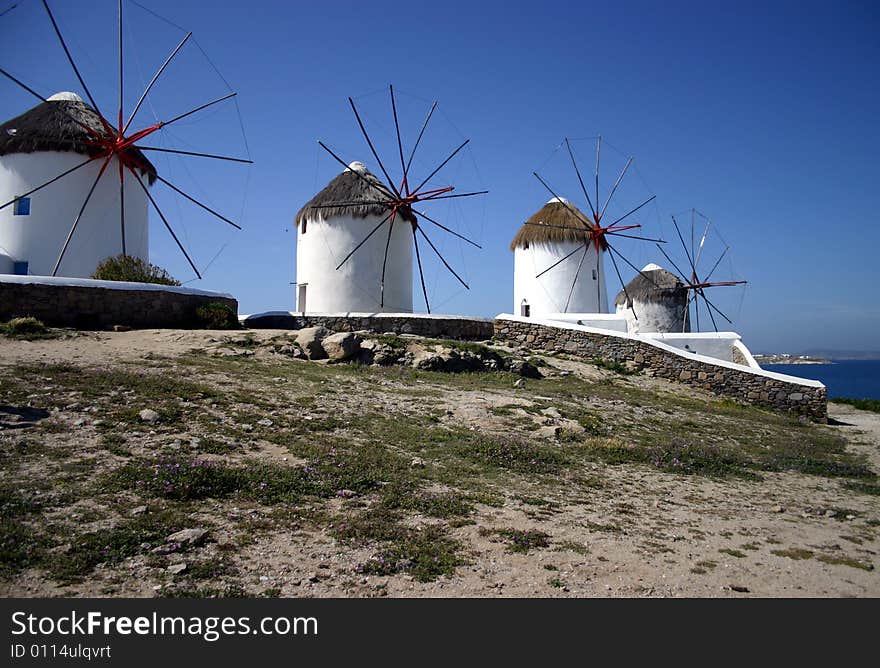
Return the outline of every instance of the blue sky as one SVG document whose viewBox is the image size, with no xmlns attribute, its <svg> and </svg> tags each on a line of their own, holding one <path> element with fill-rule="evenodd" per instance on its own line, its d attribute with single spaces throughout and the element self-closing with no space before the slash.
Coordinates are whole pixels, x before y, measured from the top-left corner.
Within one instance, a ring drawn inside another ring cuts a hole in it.
<svg viewBox="0 0 880 668">
<path fill-rule="evenodd" d="M 211 62 L 235 90 L 254 167 L 172 164 L 164 171 L 192 181 L 192 190 L 242 221 L 246 230 L 238 233 L 168 200 L 172 223 L 181 225 L 206 278 L 190 285 L 234 293 L 243 312 L 292 308 L 295 252 L 294 213 L 339 170 L 315 143 L 320 138 L 377 172 L 346 102 L 350 94 L 387 130 L 382 89 L 392 82 L 406 102 L 405 126 L 416 132 L 429 99 L 440 101 L 435 150 L 422 156 L 426 162 L 443 159 L 441 145 L 462 135 L 472 140 L 459 187 L 482 184 L 491 191 L 483 205 L 451 213 L 454 222 L 479 239 L 485 249 L 476 254 L 444 241 L 451 257 L 466 274 L 472 290 L 458 290 L 443 277 L 433 282 L 442 311 L 489 316 L 511 309 L 513 259 L 507 245 L 518 228 L 548 197 L 531 172 L 546 164 L 563 137 L 603 136 L 614 147 L 636 156 L 633 182 L 657 195 L 656 218 L 671 247 L 670 214 L 695 207 L 711 217 L 732 249 L 731 271 L 750 280 L 746 291 L 727 298 L 737 329 L 753 350 L 796 351 L 807 348 L 880 349 L 880 319 L 877 206 L 880 100 L 878 81 L 880 10 L 875 3 L 599 3 L 205 2 L 142 0 L 152 11 L 192 31 L 210 61 L 190 44 L 168 69 L 140 121 L 226 92 Z M 0 19 L 0 64 L 42 91 L 80 90 L 37 0 L 26 0 Z M 116 106 L 115 1 L 51 3 L 89 86 L 102 106 Z M 126 108 L 131 108 L 143 84 L 184 33 L 127 3 Z M 156 139 L 167 147 L 180 140 L 205 151 L 244 155 L 235 105 L 226 106 Z M 193 277 L 161 228 L 153 227 L 152 258 L 186 281 Z M 7 82 L 0 82 L 0 118 L 15 116 L 36 102 Z M 634 261 L 666 261 L 650 248 L 631 246 Z"/>
</svg>

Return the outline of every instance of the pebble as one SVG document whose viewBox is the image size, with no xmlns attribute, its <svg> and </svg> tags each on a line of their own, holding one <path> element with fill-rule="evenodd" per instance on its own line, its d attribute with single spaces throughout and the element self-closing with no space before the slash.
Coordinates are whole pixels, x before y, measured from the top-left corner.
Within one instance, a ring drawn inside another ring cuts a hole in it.
<svg viewBox="0 0 880 668">
<path fill-rule="evenodd" d="M 267 418 L 264 418 L 258 421 L 257 420 L 257 424 L 264 427 L 270 427 L 274 425 L 273 421 Z"/>
<path fill-rule="evenodd" d="M 151 423 L 157 421 L 159 418 L 159 414 L 155 410 L 151 409 L 144 409 L 139 412 L 139 417 L 142 421 Z"/>
<path fill-rule="evenodd" d="M 785 509 L 781 506 L 779 505 L 775 505 L 771 510 L 771 512 L 776 513 L 784 513 Z"/>
<path fill-rule="evenodd" d="M 170 565 L 167 569 L 167 573 L 168 572 L 173 575 L 179 574 L 185 572 L 187 569 L 187 564 L 184 562 L 174 564 Z"/>
<path fill-rule="evenodd" d="M 204 529 L 200 528 L 189 528 L 177 532 L 170 535 L 166 538 L 166 542 L 192 545 L 196 545 L 203 541 L 207 535 L 208 532 Z"/>
<path fill-rule="evenodd" d="M 148 508 L 145 504 L 134 508 L 129 513 L 134 516 L 146 514 L 148 512 Z"/>
</svg>

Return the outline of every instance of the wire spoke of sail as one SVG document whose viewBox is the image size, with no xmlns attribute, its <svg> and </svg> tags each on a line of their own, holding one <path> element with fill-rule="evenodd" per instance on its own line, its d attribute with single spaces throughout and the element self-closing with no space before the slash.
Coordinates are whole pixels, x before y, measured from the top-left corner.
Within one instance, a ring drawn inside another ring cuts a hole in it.
<svg viewBox="0 0 880 668">
<path fill-rule="evenodd" d="M 622 216 L 611 223 L 608 227 L 611 227 L 622 221 L 645 206 L 656 198 L 656 195 L 653 195 L 641 204 L 627 213 Z"/>
<path fill-rule="evenodd" d="M 83 203 L 73 223 L 53 269 L 52 276 L 56 276 L 64 256 L 79 223 L 94 192 L 106 169 L 110 162 L 112 156 L 107 156 L 97 176 L 89 190 Z"/>
<path fill-rule="evenodd" d="M 388 184 L 398 198 L 401 196 L 390 176 L 384 166 L 368 134 L 362 121 L 352 98 L 350 96 L 348 99 L 361 131 L 364 136 L 371 151 L 379 166 L 386 178 Z"/>
<path fill-rule="evenodd" d="M 590 247 L 585 244 L 584 248 L 584 252 L 580 260 L 570 288 L 563 312 L 567 313 L 574 290 L 585 259 L 586 259 Z"/>
<path fill-rule="evenodd" d="M 167 126 L 202 110 L 236 96 L 238 93 L 233 92 L 226 95 L 199 106 L 168 121 L 161 122 L 161 127 Z"/>
<path fill-rule="evenodd" d="M 348 171 L 350 171 L 363 181 L 367 185 L 380 193 L 387 199 L 390 193 L 383 188 L 368 179 L 362 174 L 356 170 L 350 169 L 348 164 L 344 162 L 341 158 L 322 142 L 323 141 L 318 140 L 318 144 Z"/>
<path fill-rule="evenodd" d="M 479 249 L 482 249 L 482 246 L 431 218 L 422 212 L 414 209 L 410 209 L 415 213 L 440 228 L 458 238 L 474 246 Z"/>
<path fill-rule="evenodd" d="M 618 177 L 607 198 L 599 215 L 600 220 L 603 218 L 608 206 L 620 183 L 632 162 L 633 162 L 633 157 L 631 156 Z"/>
<path fill-rule="evenodd" d="M 454 271 L 433 243 L 420 226 L 417 226 L 417 230 L 425 239 L 431 248 L 445 266 L 466 289 L 470 289 L 466 282 Z"/>
<path fill-rule="evenodd" d="M 695 261 L 695 266 L 700 266 L 700 261 L 704 247 L 707 236 L 711 225 L 711 220 L 707 218 L 707 222 L 706 227 L 698 245 L 698 252 Z"/>
<path fill-rule="evenodd" d="M 239 230 L 243 229 L 239 225 L 201 202 L 185 192 L 159 175 L 155 175 L 157 179 L 174 190 L 176 192 L 203 209 L 223 221 Z"/>
<path fill-rule="evenodd" d="M 575 170 L 576 174 L 584 195 L 594 217 L 594 218 L 598 218 L 598 212 L 593 204 L 583 181 L 578 167 L 574 157 L 573 152 L 570 146 L 569 140 L 566 136 L 565 142 L 572 164 Z"/>
<path fill-rule="evenodd" d="M 728 317 L 710 300 L 705 295 L 703 290 L 700 290 L 701 293 L 708 306 L 709 306 L 729 323 L 732 324 L 732 320 Z"/>
<path fill-rule="evenodd" d="M 686 255 L 692 270 L 692 274 L 693 280 L 697 280 L 697 274 L 695 266 L 693 260 L 693 258 L 689 252 L 686 244 L 678 225 L 674 215 L 671 217 L 676 231 Z"/>
<path fill-rule="evenodd" d="M 672 259 L 661 246 L 657 245 L 658 248 L 664 256 L 670 263 L 672 266 L 678 273 L 681 278 L 687 282 L 686 276 L 685 272 L 682 272 Z"/>
<path fill-rule="evenodd" d="M 729 246 L 726 246 L 719 257 L 706 276 L 704 280 L 709 281 L 711 276 L 717 268 L 722 260 L 729 250 Z"/>
<path fill-rule="evenodd" d="M 199 279 L 203 278 L 202 277 L 196 266 L 180 241 L 147 187 L 143 183 L 133 168 L 128 167 L 140 187 L 144 192 L 180 250 Z"/>
<path fill-rule="evenodd" d="M 665 240 L 645 237 L 641 236 L 627 234 L 619 232 L 611 231 L 607 231 L 605 236 L 614 236 L 632 239 L 657 243 L 666 243 Z"/>
<path fill-rule="evenodd" d="M 393 210 L 375 226 L 368 235 L 351 250 L 341 262 L 337 265 L 336 270 L 339 270 L 354 254 L 358 250 L 379 230 L 381 226 L 385 224 L 390 218 L 393 212 Z"/>
<path fill-rule="evenodd" d="M 119 189 L 120 195 L 120 220 L 121 242 L 122 254 L 124 258 L 126 255 L 125 223 L 125 208 L 124 185 L 124 167 L 122 161 L 118 160 L 119 177 L 120 185 Z"/>
<path fill-rule="evenodd" d="M 622 254 L 611 246 L 612 245 L 606 241 L 606 245 L 612 255 L 615 254 L 626 264 L 646 280 L 659 289 L 661 287 L 649 276 L 639 269 Z"/>
<path fill-rule="evenodd" d="M 71 173 L 104 156 L 102 155 L 97 155 L 89 158 L 75 166 L 63 172 L 57 176 L 37 187 L 23 194 L 4 204 L 0 205 L 0 210 L 12 204 L 17 200 L 23 197 L 26 197 L 52 184 Z"/>
<path fill-rule="evenodd" d="M 446 159 L 423 180 L 418 186 L 412 190 L 417 193 L 425 185 L 463 148 L 471 141 L 467 138 L 463 143 L 456 148 Z"/>
<path fill-rule="evenodd" d="M 253 160 L 226 156 L 181 150 L 140 145 L 136 147 L 141 150 L 153 151 L 177 154 L 190 156 L 201 157 L 248 164 L 253 164 Z"/>
<path fill-rule="evenodd" d="M 126 122 L 122 130 L 123 136 L 128 129 L 153 86 L 171 61 L 185 44 L 193 34 L 189 32 L 166 59 L 147 86 L 138 101 Z"/>
<path fill-rule="evenodd" d="M 620 282 L 626 299 L 626 303 L 632 311 L 635 320 L 638 320 L 638 316 L 636 311 L 634 302 L 630 298 L 625 284 L 614 256 L 613 250 L 609 255 L 612 261 L 613 266 Z M 610 245 L 608 249 L 611 249 Z"/>
<path fill-rule="evenodd" d="M 555 268 L 563 262 L 571 257 L 582 248 L 579 246 L 572 251 L 546 269 L 537 274 L 535 278 L 540 278 L 544 274 Z M 587 246 L 586 242 L 583 246 Z"/>
<path fill-rule="evenodd" d="M 426 310 L 429 315 L 431 313 L 422 266 L 421 262 L 419 245 L 418 244 L 418 239 L 415 226 L 411 226 L 415 251 L 421 286 L 426 306 Z"/>
<path fill-rule="evenodd" d="M 489 193 L 488 189 L 483 191 L 477 191 L 465 193 L 460 193 L 448 195 L 440 195 L 430 196 L 422 198 L 417 201 L 423 202 L 446 199 L 455 198 L 460 198 L 481 195 Z"/>
<path fill-rule="evenodd" d="M 597 207 L 599 200 L 599 171 L 600 157 L 601 135 L 597 136 L 596 160 L 595 173 L 595 195 Z"/>
<path fill-rule="evenodd" d="M 380 285 L 380 307 L 384 307 L 384 301 L 385 279 L 387 263 L 391 239 L 392 238 L 394 222 L 396 218 L 397 210 L 393 209 L 391 213 L 389 228 L 385 246 Z"/>
<path fill-rule="evenodd" d="M 690 305 L 693 295 L 689 290 L 688 293 L 687 300 L 684 308 L 682 318 L 682 334 L 688 329 L 690 318 L 689 316 L 690 312 Z"/>
<path fill-rule="evenodd" d="M 393 85 L 389 85 L 393 116 L 400 159 L 402 171 L 406 173 L 406 168 L 398 118 L 394 93 Z M 405 175 L 402 182 L 402 187 L 408 196 L 410 193 Z"/>
<path fill-rule="evenodd" d="M 714 329 L 717 334 L 718 328 L 712 311 L 712 307 L 710 306 L 709 301 L 706 297 L 704 292 L 701 288 L 698 292 L 699 296 L 703 298 L 706 303 L 707 309 L 709 315 Z"/>
<path fill-rule="evenodd" d="M 429 122 L 437 106 L 438 102 L 434 101 L 426 117 L 406 164 L 403 177 L 404 181 L 408 181 L 408 173 L 412 163 L 414 156 Z"/>
<path fill-rule="evenodd" d="M 563 205 L 576 219 L 582 222 L 585 228 L 592 229 L 588 221 L 587 221 L 573 209 L 567 201 L 557 195 L 553 190 L 537 172 L 533 172 L 533 174 L 551 194 L 557 201 Z"/>
<path fill-rule="evenodd" d="M 123 57 L 123 13 L 122 0 L 118 0 L 118 52 L 119 74 L 119 84 L 118 88 L 119 96 L 118 119 L 118 130 L 119 136 L 122 136 L 122 130 L 123 124 L 122 120 L 123 112 L 124 70 L 123 66 L 124 62 Z"/>
<path fill-rule="evenodd" d="M 78 80 L 92 105 L 93 108 L 97 113 L 107 132 L 112 134 L 112 130 L 105 119 L 81 75 L 69 50 L 48 4 L 47 0 L 42 0 L 43 5 L 49 17 L 55 32 L 71 66 Z"/>
</svg>

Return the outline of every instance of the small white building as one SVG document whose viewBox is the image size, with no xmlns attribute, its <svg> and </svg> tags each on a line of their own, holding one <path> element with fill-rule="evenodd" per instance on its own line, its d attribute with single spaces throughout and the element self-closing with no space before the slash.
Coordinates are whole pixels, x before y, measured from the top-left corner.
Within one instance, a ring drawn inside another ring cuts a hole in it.
<svg viewBox="0 0 880 668">
<path fill-rule="evenodd" d="M 509 246 L 514 253 L 514 314 L 536 317 L 547 314 L 580 313 L 608 313 L 602 241 L 598 251 L 588 232 L 593 226 L 588 217 L 563 198 L 552 198 L 524 224 Z"/>
<path fill-rule="evenodd" d="M 26 194 L 101 152 L 84 125 L 105 136 L 105 131 L 97 113 L 75 93 L 59 93 L 21 115 L 0 125 L 0 205 L 16 201 L 0 210 L 0 274 L 51 275 L 69 233 L 105 161 L 99 158 L 30 195 Z M 83 213 L 57 272 L 58 276 L 88 278 L 103 259 L 122 253 L 119 163 L 113 157 L 98 183 Z M 148 261 L 148 199 L 128 169 L 123 169 L 124 182 L 126 254 Z M 138 149 L 129 149 L 127 156 L 135 163 L 143 183 L 149 186 L 156 178 L 155 168 Z"/>
<path fill-rule="evenodd" d="M 629 333 L 681 333 L 690 332 L 689 320 L 688 291 L 683 282 L 674 274 L 651 262 L 643 268 L 641 274 L 637 274 L 615 298 L 616 313 L 626 315 Z"/>
<path fill-rule="evenodd" d="M 413 273 L 413 226 L 418 220 L 409 208 L 401 209 L 396 216 L 389 241 L 390 219 L 369 236 L 390 212 L 385 205 L 375 203 L 391 196 L 386 187 L 360 162 L 353 162 L 300 210 L 296 215 L 297 237 L 296 264 L 296 311 L 303 313 L 408 313 L 413 311 L 412 289 Z M 383 294 L 382 285 L 383 263 L 385 267 Z"/>
</svg>

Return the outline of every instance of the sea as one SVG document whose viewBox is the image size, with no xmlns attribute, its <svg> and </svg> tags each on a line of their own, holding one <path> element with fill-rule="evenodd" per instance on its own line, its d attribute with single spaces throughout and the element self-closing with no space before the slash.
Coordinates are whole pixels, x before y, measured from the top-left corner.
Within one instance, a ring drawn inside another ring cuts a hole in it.
<svg viewBox="0 0 880 668">
<path fill-rule="evenodd" d="M 866 360 L 832 360 L 832 364 L 770 364 L 761 366 L 767 370 L 819 381 L 826 385 L 829 398 L 880 399 L 880 359 Z"/>
</svg>

